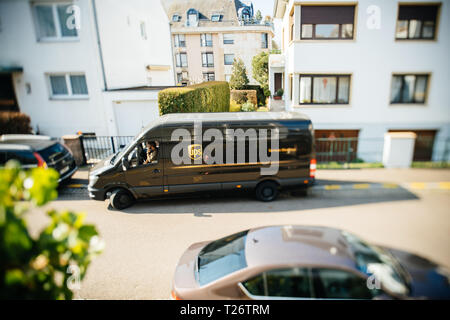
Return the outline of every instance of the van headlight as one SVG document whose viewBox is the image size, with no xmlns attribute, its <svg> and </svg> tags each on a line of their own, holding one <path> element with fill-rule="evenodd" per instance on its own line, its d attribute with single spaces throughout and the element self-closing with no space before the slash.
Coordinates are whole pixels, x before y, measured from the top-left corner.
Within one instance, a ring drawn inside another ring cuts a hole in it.
<svg viewBox="0 0 450 320">
<path fill-rule="evenodd" d="M 99 177 L 96 175 L 90 175 L 89 178 L 89 183 L 88 185 L 92 187 L 94 185 L 95 185 L 98 180 Z"/>
</svg>

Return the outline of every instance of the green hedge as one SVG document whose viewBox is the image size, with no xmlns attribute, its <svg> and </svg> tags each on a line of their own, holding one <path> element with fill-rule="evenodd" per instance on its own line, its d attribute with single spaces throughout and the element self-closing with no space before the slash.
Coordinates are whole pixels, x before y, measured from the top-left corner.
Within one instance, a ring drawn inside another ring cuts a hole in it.
<svg viewBox="0 0 450 320">
<path fill-rule="evenodd" d="M 210 81 L 190 86 L 165 89 L 159 92 L 158 97 L 159 111 L 160 115 L 171 113 L 184 113 L 207 112 L 228 112 L 230 107 L 230 90 L 228 82 L 224 81 Z"/>
<path fill-rule="evenodd" d="M 31 133 L 30 118 L 29 116 L 23 113 L 18 112 L 6 111 L 0 111 L 0 134 L 27 134 Z"/>
<path fill-rule="evenodd" d="M 245 90 L 256 90 L 257 96 L 257 100 L 258 106 L 264 106 L 266 103 L 266 97 L 264 93 L 264 91 L 262 87 L 258 85 L 246 85 L 242 88 Z"/>
</svg>

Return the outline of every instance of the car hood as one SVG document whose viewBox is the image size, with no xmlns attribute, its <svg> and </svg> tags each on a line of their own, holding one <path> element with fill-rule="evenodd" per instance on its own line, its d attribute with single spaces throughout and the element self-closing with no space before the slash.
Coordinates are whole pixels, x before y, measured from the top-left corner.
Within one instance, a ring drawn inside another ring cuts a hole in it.
<svg viewBox="0 0 450 320">
<path fill-rule="evenodd" d="M 89 174 L 89 175 L 96 176 L 94 175 L 99 175 L 115 167 L 110 162 L 112 158 L 115 155 L 112 155 L 102 160 L 96 164 L 90 169 Z"/>
<path fill-rule="evenodd" d="M 411 253 L 395 249 L 388 249 L 391 254 L 393 255 L 409 274 L 411 278 L 411 284 L 410 282 L 411 289 L 410 296 L 413 298 L 436 299 L 450 299 L 450 271 L 448 268 L 439 265 L 427 259 Z"/>
</svg>

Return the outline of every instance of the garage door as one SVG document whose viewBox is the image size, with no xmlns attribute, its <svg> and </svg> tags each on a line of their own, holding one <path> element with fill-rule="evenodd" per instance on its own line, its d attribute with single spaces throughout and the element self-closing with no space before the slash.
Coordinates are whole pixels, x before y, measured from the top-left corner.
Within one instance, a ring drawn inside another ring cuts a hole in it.
<svg viewBox="0 0 450 320">
<path fill-rule="evenodd" d="M 119 136 L 134 136 L 152 121 L 159 117 L 158 104 L 156 100 L 147 100 L 143 101 L 115 101 L 113 105 L 118 133 Z"/>
</svg>

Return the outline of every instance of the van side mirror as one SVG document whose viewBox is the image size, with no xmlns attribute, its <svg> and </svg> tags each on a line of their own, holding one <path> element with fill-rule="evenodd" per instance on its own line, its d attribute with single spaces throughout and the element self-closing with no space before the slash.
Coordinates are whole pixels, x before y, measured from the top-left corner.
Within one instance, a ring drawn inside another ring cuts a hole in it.
<svg viewBox="0 0 450 320">
<path fill-rule="evenodd" d="M 122 160 L 122 167 L 123 171 L 126 171 L 129 167 L 129 163 L 127 159 L 125 158 L 127 157 L 123 157 Z"/>
</svg>

